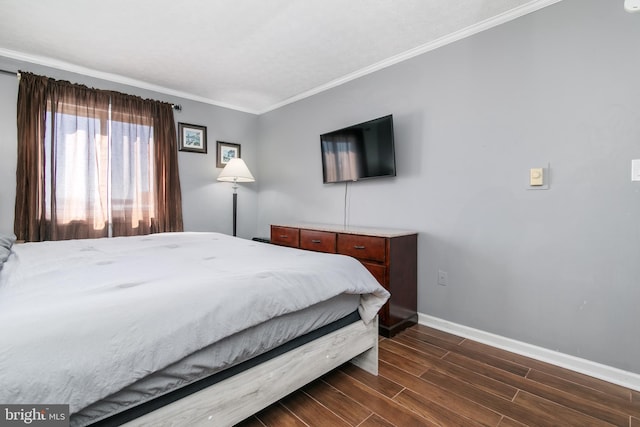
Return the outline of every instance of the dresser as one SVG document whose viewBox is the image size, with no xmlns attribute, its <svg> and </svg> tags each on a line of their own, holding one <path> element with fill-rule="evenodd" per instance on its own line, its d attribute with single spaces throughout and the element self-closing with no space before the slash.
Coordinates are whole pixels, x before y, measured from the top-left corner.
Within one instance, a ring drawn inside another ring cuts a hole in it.
<svg viewBox="0 0 640 427">
<path fill-rule="evenodd" d="M 391 293 L 391 298 L 379 312 L 379 333 L 387 338 L 394 335 L 400 330 L 417 323 L 417 232 L 371 228 L 345 227 L 328 225 L 284 225 L 271 225 L 271 243 L 286 246 L 308 250 L 348 255 L 357 259 L 367 268 L 383 287 Z"/>
</svg>

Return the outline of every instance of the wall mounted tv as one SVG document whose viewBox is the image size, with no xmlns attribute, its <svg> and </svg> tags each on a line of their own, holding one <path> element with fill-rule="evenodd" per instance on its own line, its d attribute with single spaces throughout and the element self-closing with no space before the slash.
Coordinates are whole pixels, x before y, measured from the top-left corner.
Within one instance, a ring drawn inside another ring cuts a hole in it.
<svg viewBox="0 0 640 427">
<path fill-rule="evenodd" d="M 379 177 L 391 177 L 396 175 L 393 123 L 392 115 L 386 116 L 320 135 L 323 172 L 323 179 L 324 183 L 346 182 Z"/>
</svg>

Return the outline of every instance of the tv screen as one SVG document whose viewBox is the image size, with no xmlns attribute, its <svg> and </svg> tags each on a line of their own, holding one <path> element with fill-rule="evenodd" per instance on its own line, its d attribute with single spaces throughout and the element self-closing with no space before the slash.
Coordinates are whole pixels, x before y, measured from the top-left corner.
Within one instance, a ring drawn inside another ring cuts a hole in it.
<svg viewBox="0 0 640 427">
<path fill-rule="evenodd" d="M 324 134 L 320 136 L 324 183 L 346 182 L 378 177 L 388 177 L 396 175 L 393 123 L 392 115 L 383 117 Z"/>
</svg>

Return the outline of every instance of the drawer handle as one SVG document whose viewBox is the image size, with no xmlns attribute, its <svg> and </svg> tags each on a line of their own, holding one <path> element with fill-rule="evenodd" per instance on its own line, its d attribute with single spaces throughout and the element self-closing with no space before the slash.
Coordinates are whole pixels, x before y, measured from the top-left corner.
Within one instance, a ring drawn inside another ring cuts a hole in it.
<svg viewBox="0 0 640 427">
<path fill-rule="evenodd" d="M 365 248 L 365 246 L 363 245 L 354 245 L 354 249 L 360 250 L 364 250 Z"/>
<path fill-rule="evenodd" d="M 311 243 L 317 244 L 321 243 L 321 240 L 317 239 L 313 239 L 312 238 Z"/>
<path fill-rule="evenodd" d="M 285 239 L 288 238 L 288 235 L 280 235 L 280 239 L 281 238 Z"/>
</svg>

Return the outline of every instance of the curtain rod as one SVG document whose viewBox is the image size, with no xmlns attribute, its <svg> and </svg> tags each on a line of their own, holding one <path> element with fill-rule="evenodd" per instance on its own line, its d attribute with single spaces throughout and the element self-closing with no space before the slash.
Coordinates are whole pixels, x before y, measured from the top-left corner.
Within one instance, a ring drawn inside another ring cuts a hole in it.
<svg viewBox="0 0 640 427">
<path fill-rule="evenodd" d="M 4 74 L 13 75 L 17 77 L 20 77 L 20 72 L 18 71 L 12 71 L 1 69 L 0 68 L 0 73 Z M 179 112 L 182 111 L 182 106 L 179 104 L 171 104 L 174 110 L 179 111 Z"/>
<path fill-rule="evenodd" d="M 20 73 L 15 71 L 11 71 L 2 69 L 0 69 L 0 73 L 12 75 L 19 77 L 20 75 Z"/>
</svg>

